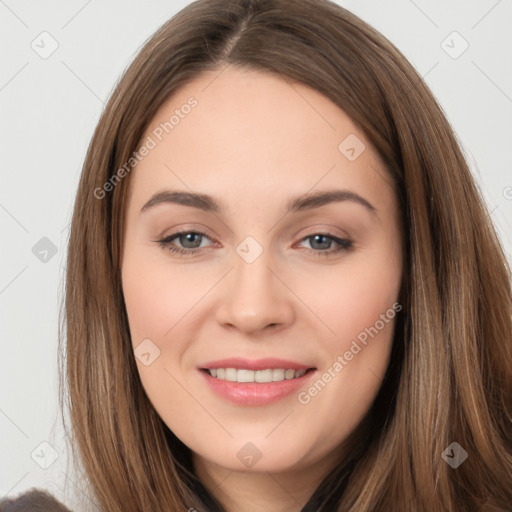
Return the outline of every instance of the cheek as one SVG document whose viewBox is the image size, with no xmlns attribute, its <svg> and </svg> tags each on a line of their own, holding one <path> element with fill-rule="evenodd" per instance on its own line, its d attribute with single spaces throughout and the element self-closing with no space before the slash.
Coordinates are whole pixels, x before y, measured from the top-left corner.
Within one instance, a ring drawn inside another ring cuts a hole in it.
<svg viewBox="0 0 512 512">
<path fill-rule="evenodd" d="M 375 326 L 384 336 L 387 331 L 386 327 L 395 316 L 392 307 L 398 298 L 399 282 L 390 275 L 386 275 L 377 268 L 367 268 L 360 271 L 354 271 L 340 283 L 340 290 L 335 299 L 331 300 L 331 305 L 327 311 L 337 337 L 345 340 L 357 338 L 364 340 L 364 333 Z"/>
<path fill-rule="evenodd" d="M 379 340 L 391 336 L 393 320 L 396 314 L 393 305 L 397 301 L 401 282 L 401 260 L 398 251 L 385 247 L 380 251 L 375 251 L 366 255 L 356 254 L 334 270 L 333 267 L 306 275 L 302 274 L 299 279 L 294 280 L 294 289 L 318 320 L 319 332 L 322 332 L 323 343 L 332 351 L 347 350 L 351 341 L 359 336 L 364 342 L 365 334 L 374 327 L 379 331 Z"/>
<path fill-rule="evenodd" d="M 123 290 L 132 339 L 134 345 L 146 338 L 152 338 L 162 341 L 172 328 L 184 318 L 193 306 L 198 302 L 208 289 L 208 279 L 199 273 L 172 270 L 163 258 L 156 258 L 148 252 L 145 256 L 144 251 L 134 251 L 130 254 L 127 254 L 123 266 L 122 274 Z"/>
<path fill-rule="evenodd" d="M 335 271 L 317 275 L 316 280 L 306 279 L 310 283 L 315 283 L 315 287 L 302 285 L 297 280 L 297 286 L 302 286 L 298 293 L 322 321 L 319 325 L 324 334 L 319 340 L 319 348 L 325 355 L 316 380 L 307 388 L 302 390 L 299 401 L 304 407 L 304 413 L 325 419 L 325 431 L 329 433 L 326 443 L 349 433 L 364 416 L 377 394 L 388 366 L 397 314 L 402 308 L 397 302 L 401 280 L 401 260 L 397 251 L 386 250 L 356 259 Z"/>
<path fill-rule="evenodd" d="M 187 345 L 181 330 L 190 316 L 192 306 L 198 302 L 207 289 L 204 276 L 191 273 L 173 271 L 158 251 L 142 246 L 133 245 L 125 254 L 122 269 L 123 292 L 129 324 L 130 333 L 140 379 L 148 398 L 167 425 L 175 425 L 177 417 L 180 425 L 183 412 L 189 410 L 191 405 L 189 396 L 174 377 Z M 151 358 L 147 366 L 138 354 L 149 353 Z M 139 344 L 144 350 L 138 349 Z"/>
</svg>

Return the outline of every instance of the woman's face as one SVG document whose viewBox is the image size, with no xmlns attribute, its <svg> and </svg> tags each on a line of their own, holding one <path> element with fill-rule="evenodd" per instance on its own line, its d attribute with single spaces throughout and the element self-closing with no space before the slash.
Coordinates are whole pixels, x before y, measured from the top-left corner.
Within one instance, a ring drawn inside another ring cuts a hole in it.
<svg viewBox="0 0 512 512">
<path fill-rule="evenodd" d="M 379 389 L 389 361 L 402 272 L 400 222 L 397 202 L 388 175 L 365 136 L 337 106 L 315 90 L 268 74 L 231 67 L 219 74 L 210 72 L 180 90 L 160 108 L 144 136 L 137 165 L 131 173 L 123 241 L 122 282 L 132 340 L 140 377 L 149 399 L 164 422 L 195 454 L 195 460 L 237 471 L 274 471 L 299 470 L 327 461 L 367 412 Z"/>
</svg>

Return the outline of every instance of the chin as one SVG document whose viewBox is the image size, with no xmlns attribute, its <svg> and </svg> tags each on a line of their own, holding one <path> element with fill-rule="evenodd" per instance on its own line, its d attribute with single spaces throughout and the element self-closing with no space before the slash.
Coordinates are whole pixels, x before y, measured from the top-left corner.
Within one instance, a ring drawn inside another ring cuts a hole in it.
<svg viewBox="0 0 512 512">
<path fill-rule="evenodd" d="M 304 443 L 292 443 L 288 442 L 284 450 L 278 446 L 281 443 L 274 443 L 269 440 L 262 439 L 253 442 L 245 440 L 234 441 L 228 446 L 218 447 L 221 449 L 215 452 L 207 451 L 199 456 L 219 466 L 232 471 L 252 473 L 267 472 L 275 473 L 296 470 L 304 461 L 305 452 Z M 233 457 L 227 454 L 233 454 Z"/>
</svg>

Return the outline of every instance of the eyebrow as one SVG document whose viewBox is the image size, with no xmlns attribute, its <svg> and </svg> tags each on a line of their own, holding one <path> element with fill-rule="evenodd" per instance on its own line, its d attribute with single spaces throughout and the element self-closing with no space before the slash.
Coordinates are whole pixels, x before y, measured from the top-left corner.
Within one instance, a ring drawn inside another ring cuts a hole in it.
<svg viewBox="0 0 512 512">
<path fill-rule="evenodd" d="M 332 190 L 305 194 L 291 198 L 287 204 L 286 213 L 302 211 L 315 209 L 334 202 L 341 202 L 348 201 L 356 203 L 363 206 L 373 214 L 376 215 L 377 210 L 371 203 L 357 193 L 347 190 Z M 153 195 L 144 205 L 141 210 L 141 213 L 160 204 L 170 203 L 183 205 L 193 207 L 208 212 L 221 213 L 223 209 L 221 203 L 211 196 L 199 193 L 165 190 Z"/>
</svg>

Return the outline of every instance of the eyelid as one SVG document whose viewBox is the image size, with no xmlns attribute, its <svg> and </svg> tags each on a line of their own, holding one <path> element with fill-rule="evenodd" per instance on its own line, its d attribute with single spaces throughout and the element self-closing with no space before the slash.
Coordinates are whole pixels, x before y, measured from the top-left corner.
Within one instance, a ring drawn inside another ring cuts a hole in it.
<svg viewBox="0 0 512 512">
<path fill-rule="evenodd" d="M 307 253 L 312 254 L 316 257 L 321 256 L 327 257 L 331 255 L 336 255 L 342 252 L 346 252 L 352 250 L 354 247 L 354 242 L 351 238 L 345 237 L 340 237 L 324 230 L 323 232 L 319 230 L 301 238 L 298 243 L 301 243 L 318 235 L 331 239 L 338 246 L 335 250 L 330 249 L 326 250 L 317 250 L 306 248 L 304 248 Z"/>
<path fill-rule="evenodd" d="M 178 253 L 185 256 L 192 256 L 204 252 L 205 249 L 211 249 L 211 247 L 201 247 L 193 249 L 185 248 L 172 245 L 172 242 L 176 239 L 181 235 L 193 233 L 198 235 L 202 238 L 206 238 L 212 242 L 216 243 L 212 237 L 205 233 L 199 230 L 186 228 L 174 232 L 162 238 L 162 237 L 153 241 L 160 245 L 163 249 L 167 250 L 172 253 Z"/>
<path fill-rule="evenodd" d="M 341 252 L 348 252 L 354 248 L 354 243 L 352 239 L 348 237 L 344 238 L 333 234 L 326 230 L 319 229 L 301 237 L 295 245 L 302 243 L 317 236 L 322 236 L 331 240 L 337 245 L 337 249 L 317 250 L 310 248 L 302 248 L 306 253 L 314 255 L 314 257 L 327 257 L 338 254 Z M 186 257 L 196 256 L 212 249 L 212 246 L 208 247 L 186 248 L 173 245 L 172 242 L 184 234 L 196 234 L 211 241 L 218 245 L 212 237 L 205 233 L 195 229 L 185 228 L 172 233 L 166 237 L 155 240 L 162 248 L 168 250 L 169 252 L 179 254 Z"/>
</svg>

